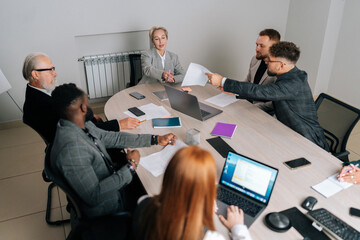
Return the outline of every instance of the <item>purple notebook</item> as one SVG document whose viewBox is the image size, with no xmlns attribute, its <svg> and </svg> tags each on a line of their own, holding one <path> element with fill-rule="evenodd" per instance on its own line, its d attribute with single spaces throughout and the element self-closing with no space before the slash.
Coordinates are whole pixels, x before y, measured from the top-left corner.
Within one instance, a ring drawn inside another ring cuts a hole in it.
<svg viewBox="0 0 360 240">
<path fill-rule="evenodd" d="M 232 138 L 233 135 L 236 129 L 237 125 L 235 124 L 230 124 L 219 122 L 217 122 L 212 132 L 211 131 L 211 135 L 219 136 L 221 137 Z"/>
</svg>

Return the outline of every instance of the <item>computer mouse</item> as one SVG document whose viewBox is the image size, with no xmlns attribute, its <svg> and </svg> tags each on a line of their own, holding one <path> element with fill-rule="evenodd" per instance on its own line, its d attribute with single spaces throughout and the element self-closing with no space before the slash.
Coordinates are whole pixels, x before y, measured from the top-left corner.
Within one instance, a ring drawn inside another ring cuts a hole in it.
<svg viewBox="0 0 360 240">
<path fill-rule="evenodd" d="M 317 199 L 311 196 L 307 197 L 302 203 L 301 206 L 305 209 L 311 211 L 316 203 L 317 203 Z"/>
<path fill-rule="evenodd" d="M 291 228 L 292 225 L 290 220 L 285 214 L 276 212 L 274 212 L 266 215 L 265 220 L 266 225 L 272 230 L 278 232 L 284 232 Z"/>
</svg>

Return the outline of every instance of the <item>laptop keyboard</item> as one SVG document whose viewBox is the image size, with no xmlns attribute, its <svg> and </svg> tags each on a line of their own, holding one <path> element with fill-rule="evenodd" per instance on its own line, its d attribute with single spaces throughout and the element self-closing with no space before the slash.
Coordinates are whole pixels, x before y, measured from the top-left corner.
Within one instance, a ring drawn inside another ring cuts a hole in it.
<svg viewBox="0 0 360 240">
<path fill-rule="evenodd" d="M 232 192 L 224 188 L 219 187 L 218 190 L 218 194 L 217 198 L 223 202 L 229 205 L 236 205 L 240 208 L 247 214 L 253 217 L 255 217 L 262 208 L 262 207 L 246 199 L 236 195 Z"/>
<path fill-rule="evenodd" d="M 200 108 L 202 118 L 203 118 L 210 114 L 210 113 L 201 109 Z"/>
</svg>

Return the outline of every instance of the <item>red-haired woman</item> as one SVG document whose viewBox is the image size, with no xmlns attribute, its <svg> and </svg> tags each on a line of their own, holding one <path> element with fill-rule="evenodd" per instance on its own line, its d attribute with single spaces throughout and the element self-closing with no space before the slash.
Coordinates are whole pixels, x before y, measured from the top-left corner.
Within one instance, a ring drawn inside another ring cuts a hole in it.
<svg viewBox="0 0 360 240">
<path fill-rule="evenodd" d="M 163 240 L 167 239 L 176 240 L 217 239 L 224 239 L 224 237 L 215 231 L 213 216 L 215 207 L 216 191 L 216 167 L 215 162 L 211 154 L 207 151 L 195 146 L 191 146 L 179 150 L 170 161 L 165 172 L 161 193 L 151 198 L 147 198 L 140 203 L 134 215 L 133 233 L 135 239 Z M 243 211 L 234 206 L 229 206 L 227 213 L 227 219 L 220 216 L 221 221 L 231 232 L 233 239 L 251 239 L 250 235 L 247 228 L 243 223 Z"/>
</svg>

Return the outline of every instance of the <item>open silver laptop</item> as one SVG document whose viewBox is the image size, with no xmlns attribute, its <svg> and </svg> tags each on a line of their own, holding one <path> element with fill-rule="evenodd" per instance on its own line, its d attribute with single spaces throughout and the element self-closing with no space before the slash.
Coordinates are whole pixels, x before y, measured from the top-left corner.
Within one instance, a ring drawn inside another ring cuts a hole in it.
<svg viewBox="0 0 360 240">
<path fill-rule="evenodd" d="M 221 113 L 223 111 L 218 109 L 202 103 L 198 102 L 197 97 L 195 96 L 165 85 L 165 89 L 171 106 L 174 109 L 192 117 L 202 121 L 206 120 L 216 115 Z"/>
<path fill-rule="evenodd" d="M 226 210 L 229 205 L 235 205 L 244 210 L 244 223 L 249 227 L 267 206 L 270 199 L 271 194 L 273 190 L 278 173 L 278 169 L 269 166 L 244 156 L 229 152 L 223 168 L 221 177 L 218 186 L 218 192 L 217 201 L 218 209 L 217 214 L 225 216 L 228 214 Z"/>
</svg>

